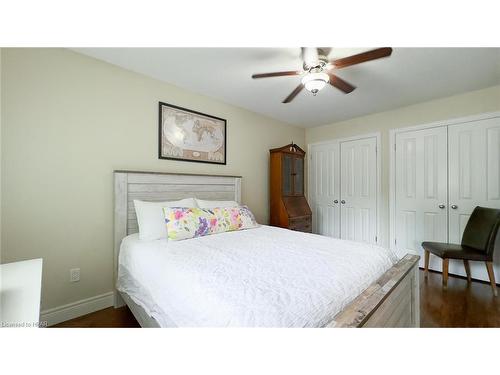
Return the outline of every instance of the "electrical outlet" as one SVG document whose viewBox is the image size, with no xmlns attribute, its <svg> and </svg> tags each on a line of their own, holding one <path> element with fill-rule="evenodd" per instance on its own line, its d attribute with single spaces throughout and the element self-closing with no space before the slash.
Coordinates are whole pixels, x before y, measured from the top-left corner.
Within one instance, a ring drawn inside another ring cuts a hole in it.
<svg viewBox="0 0 500 375">
<path fill-rule="evenodd" d="M 70 269 L 70 282 L 78 282 L 80 279 L 80 268 L 73 268 L 75 269 Z"/>
</svg>

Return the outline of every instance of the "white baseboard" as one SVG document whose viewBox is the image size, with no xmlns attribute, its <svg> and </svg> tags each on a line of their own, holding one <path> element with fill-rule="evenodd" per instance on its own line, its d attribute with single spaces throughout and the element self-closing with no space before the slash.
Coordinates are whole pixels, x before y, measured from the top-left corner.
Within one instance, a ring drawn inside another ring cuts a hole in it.
<svg viewBox="0 0 500 375">
<path fill-rule="evenodd" d="M 92 297 L 54 308 L 48 309 L 41 312 L 40 322 L 47 322 L 47 325 L 50 326 L 72 319 L 106 308 L 113 306 L 114 299 L 113 298 L 113 292 L 110 292 Z"/>
</svg>

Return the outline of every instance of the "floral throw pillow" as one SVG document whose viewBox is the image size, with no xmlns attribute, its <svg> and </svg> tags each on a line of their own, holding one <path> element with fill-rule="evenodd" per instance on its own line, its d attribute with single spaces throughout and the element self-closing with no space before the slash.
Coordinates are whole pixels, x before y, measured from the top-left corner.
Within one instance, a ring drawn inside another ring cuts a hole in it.
<svg viewBox="0 0 500 375">
<path fill-rule="evenodd" d="M 199 208 L 169 207 L 163 208 L 167 230 L 169 240 L 180 240 L 231 231 L 253 228 L 258 225 L 252 212 L 245 206 L 238 207 L 218 208 L 203 209 Z"/>
</svg>

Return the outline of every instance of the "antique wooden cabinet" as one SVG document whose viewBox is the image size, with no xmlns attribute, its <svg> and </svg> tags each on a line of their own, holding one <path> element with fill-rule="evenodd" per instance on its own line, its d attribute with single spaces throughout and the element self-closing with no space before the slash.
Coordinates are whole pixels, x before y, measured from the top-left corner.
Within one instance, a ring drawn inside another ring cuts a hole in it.
<svg viewBox="0 0 500 375">
<path fill-rule="evenodd" d="M 270 150 L 270 225 L 306 232 L 312 232 L 311 210 L 305 197 L 304 188 L 304 166 L 305 152 L 299 147 L 293 143 L 282 147 Z"/>
</svg>

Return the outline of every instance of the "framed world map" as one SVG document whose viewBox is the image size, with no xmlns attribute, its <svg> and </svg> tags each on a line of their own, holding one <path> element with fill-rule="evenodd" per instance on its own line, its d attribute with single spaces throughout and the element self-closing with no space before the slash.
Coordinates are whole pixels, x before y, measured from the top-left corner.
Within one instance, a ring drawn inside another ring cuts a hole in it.
<svg viewBox="0 0 500 375">
<path fill-rule="evenodd" d="M 226 164 L 226 120 L 221 118 L 190 110 L 162 102 L 159 102 L 159 158 L 219 164 Z"/>
</svg>

